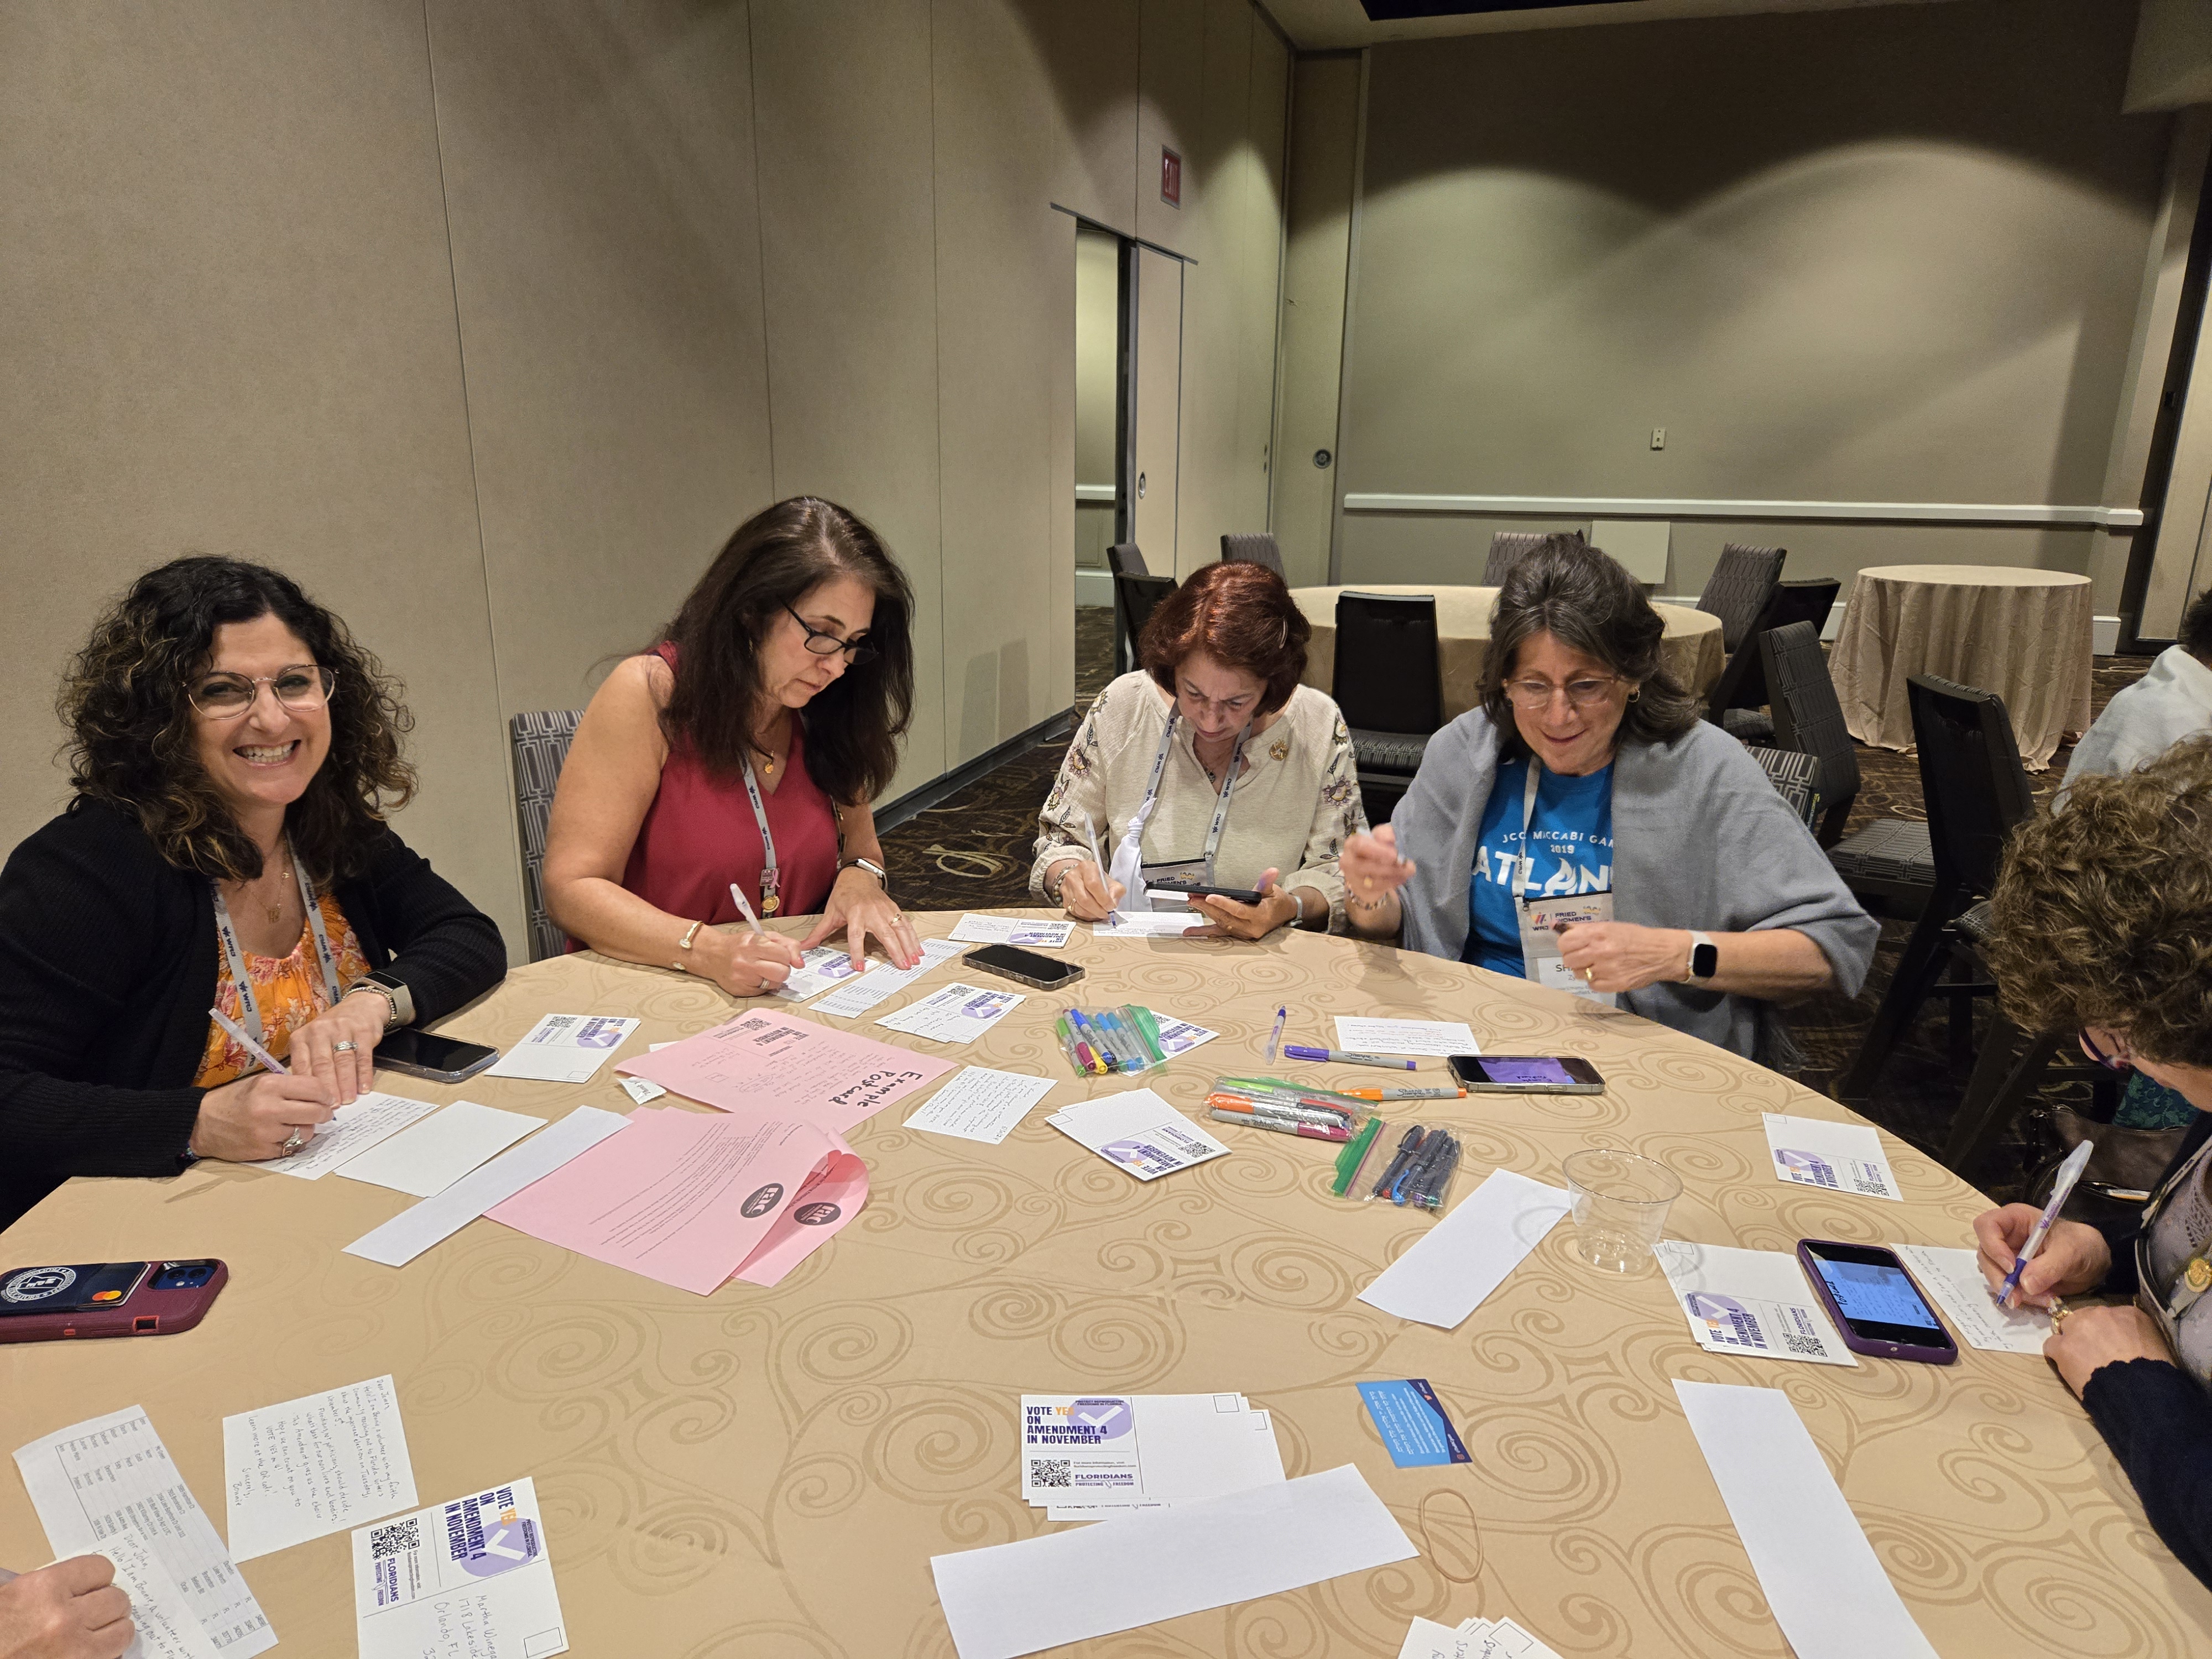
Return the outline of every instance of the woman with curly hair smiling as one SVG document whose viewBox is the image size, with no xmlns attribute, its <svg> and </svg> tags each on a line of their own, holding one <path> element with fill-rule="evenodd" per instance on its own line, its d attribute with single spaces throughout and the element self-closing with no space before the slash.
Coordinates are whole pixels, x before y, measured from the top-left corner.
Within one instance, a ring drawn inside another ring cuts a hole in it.
<svg viewBox="0 0 2212 1659">
<path fill-rule="evenodd" d="M 143 575 L 100 622 L 64 678 L 58 706 L 71 733 L 73 798 L 64 811 L 17 847 L 0 872 L 0 1124 L 9 1153 L 0 1170 L 0 1225 L 69 1176 L 173 1175 L 198 1157 L 261 1161 L 296 1151 L 333 1112 L 369 1085 L 377 1041 L 393 1026 L 437 1018 L 500 981 L 506 957 L 497 929 L 385 824 L 415 787 L 399 744 L 410 722 L 374 658 L 285 575 L 235 559 L 191 556 Z M 246 1049 L 209 1016 L 213 1007 L 290 1065 L 290 1076 L 254 1072 Z"/>
<path fill-rule="evenodd" d="M 2139 1492 L 2154 1528 L 2185 1566 L 2209 1585 L 2212 1579 L 2212 738 L 2196 738 L 2126 775 L 2088 775 L 2072 784 L 2063 811 L 2043 813 L 2014 834 L 1993 899 L 1995 933 L 1988 954 L 2007 1015 L 2027 1030 L 2078 1030 L 2084 1053 L 2113 1069 L 2134 1069 L 2185 1097 L 2199 1113 L 2137 1223 L 2111 1233 L 2062 1219 L 2021 1273 L 2014 1302 L 2052 1309 L 2052 1334 L 2044 1352 L 2084 1405 Z M 1984 1273 L 1999 1287 L 2040 1212 L 2014 1203 L 1986 1212 L 1973 1223 Z M 2069 1308 L 2059 1298 L 2091 1293 L 2124 1299 Z"/>
</svg>

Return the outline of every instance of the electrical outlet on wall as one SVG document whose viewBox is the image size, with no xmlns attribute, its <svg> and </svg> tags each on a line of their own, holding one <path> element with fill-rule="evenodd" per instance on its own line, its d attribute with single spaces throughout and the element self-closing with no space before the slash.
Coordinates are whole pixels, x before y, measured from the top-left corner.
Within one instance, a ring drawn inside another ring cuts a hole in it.
<svg viewBox="0 0 2212 1659">
<path fill-rule="evenodd" d="M 1655 451 L 1663 450 L 1665 447 L 1666 429 L 1662 427 L 1656 427 L 1650 431 L 1650 447 Z"/>
</svg>

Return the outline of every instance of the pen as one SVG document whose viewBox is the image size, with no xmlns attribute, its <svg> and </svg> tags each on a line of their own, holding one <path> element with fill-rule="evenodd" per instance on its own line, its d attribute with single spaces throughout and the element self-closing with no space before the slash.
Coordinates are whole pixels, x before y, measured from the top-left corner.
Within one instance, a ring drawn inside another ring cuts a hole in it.
<svg viewBox="0 0 2212 1659">
<path fill-rule="evenodd" d="M 1414 1060 L 1401 1057 L 1287 1045 L 1280 1051 L 1286 1057 L 1311 1060 L 1369 1066 L 1387 1069 L 1413 1071 L 1418 1069 Z"/>
<path fill-rule="evenodd" d="M 1388 1194 L 1390 1201 L 1401 1206 L 1407 1201 L 1407 1189 L 1410 1187 L 1415 1188 L 1441 1152 L 1444 1136 L 1441 1128 L 1427 1131 L 1413 1158 L 1393 1183 Z"/>
<path fill-rule="evenodd" d="M 1149 1053 L 1139 1030 L 1125 1013 L 1116 1009 L 1109 1009 L 1103 1015 L 1109 1029 L 1120 1041 L 1118 1050 L 1130 1056 L 1127 1068 L 1132 1072 L 1141 1071 L 1165 1058 L 1154 1053 Z"/>
<path fill-rule="evenodd" d="M 1113 1044 L 1109 1042 L 1098 1021 L 1079 1009 L 1071 1009 L 1071 1017 L 1097 1054 L 1106 1071 L 1110 1073 L 1122 1072 L 1125 1068 Z"/>
<path fill-rule="evenodd" d="M 1274 1078 L 1243 1078 L 1224 1077 L 1214 1079 L 1214 1089 L 1249 1094 L 1257 1097 L 1279 1097 L 1297 1103 L 1330 1106 L 1352 1113 L 1364 1113 L 1367 1104 L 1352 1091 L 1335 1091 L 1310 1087 Z"/>
<path fill-rule="evenodd" d="M 1263 1128 L 1270 1131 L 1341 1143 L 1349 1142 L 1352 1138 L 1350 1131 L 1340 1126 L 1325 1127 L 1261 1116 L 1240 1115 L 1216 1107 L 1208 1114 L 1217 1120 Z"/>
<path fill-rule="evenodd" d="M 1369 1109 L 1363 1103 L 1339 1102 L 1326 1097 L 1306 1096 L 1289 1091 L 1248 1088 L 1217 1080 L 1211 1093 L 1213 1097 L 1233 1102 L 1243 1102 L 1274 1109 L 1317 1111 L 1336 1121 L 1356 1121 L 1369 1115 Z"/>
<path fill-rule="evenodd" d="M 1232 1096 L 1216 1093 L 1208 1097 L 1207 1105 L 1214 1111 L 1233 1113 L 1241 1116 L 1269 1117 L 1349 1131 L 1350 1127 L 1340 1115 L 1322 1109 L 1245 1101 Z"/>
<path fill-rule="evenodd" d="M 1396 1153 L 1372 1189 L 1370 1197 L 1382 1197 L 1388 1194 L 1422 1141 L 1424 1132 L 1420 1125 L 1415 1124 L 1409 1127 L 1400 1141 Z"/>
<path fill-rule="evenodd" d="M 246 1030 L 216 1008 L 210 1008 L 210 1015 L 227 1033 L 242 1045 L 264 1068 L 275 1074 L 289 1075 L 289 1068 L 272 1055 Z"/>
<path fill-rule="evenodd" d="M 1066 1017 L 1064 1013 L 1056 1019 L 1055 1029 L 1064 1052 L 1074 1070 L 1079 1073 L 1089 1073 L 1092 1067 L 1080 1052 L 1080 1046 L 1074 1036 Z"/>
<path fill-rule="evenodd" d="M 761 924 L 757 916 L 746 899 L 738 884 L 732 882 L 729 887 L 730 893 L 739 912 L 750 927 L 752 938 L 758 939 L 761 930 Z"/>
<path fill-rule="evenodd" d="M 1067 1014 L 1082 1070 L 1089 1074 L 1103 1075 L 1108 1073 L 1108 1066 L 1087 1037 L 1079 1011 L 1071 1008 Z"/>
<path fill-rule="evenodd" d="M 2012 1268 L 1995 1295 L 1999 1306 L 2005 1306 L 2016 1290 L 2026 1267 L 2041 1248 L 2051 1228 L 2087 1162 L 2095 1143 L 2084 1139 L 2075 1149 L 2059 1167 L 2051 1199 L 2025 1242 Z"/>
<path fill-rule="evenodd" d="M 1461 1153 L 1461 1145 L 1455 1137 L 1444 1133 L 1443 1147 L 1437 1160 L 1408 1195 L 1408 1201 L 1417 1207 L 1435 1210 L 1441 1207 L 1443 1192 L 1449 1184 Z"/>
<path fill-rule="evenodd" d="M 1463 1098 L 1467 1093 L 1465 1088 L 1436 1087 L 1376 1089 L 1358 1088 L 1336 1091 L 1360 1100 L 1376 1103 L 1391 1101 Z"/>
<path fill-rule="evenodd" d="M 1279 1007 L 1267 1046 L 1265 1055 L 1265 1063 L 1273 1064 L 1277 1058 L 1279 1044 L 1286 1021 L 1287 1007 L 1284 1006 Z"/>
</svg>

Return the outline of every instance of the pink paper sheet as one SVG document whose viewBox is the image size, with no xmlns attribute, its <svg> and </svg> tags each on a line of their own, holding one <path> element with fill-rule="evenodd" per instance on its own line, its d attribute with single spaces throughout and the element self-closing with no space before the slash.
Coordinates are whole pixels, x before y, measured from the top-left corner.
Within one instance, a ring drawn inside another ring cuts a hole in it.
<svg viewBox="0 0 2212 1659">
<path fill-rule="evenodd" d="M 954 1060 L 932 1058 L 818 1024 L 781 1010 L 754 1010 L 696 1036 L 620 1061 L 617 1070 L 654 1082 L 680 1096 L 729 1111 L 760 1113 L 810 1122 L 842 1134 L 885 1107 L 954 1070 Z"/>
<path fill-rule="evenodd" d="M 839 1137 L 811 1123 L 751 1113 L 718 1116 L 670 1107 L 635 1110 L 623 1129 L 488 1212 L 493 1218 L 541 1239 L 696 1293 L 708 1294 L 739 1271 L 752 1283 L 771 1285 L 848 1221 L 867 1195 L 866 1169 Z"/>
</svg>

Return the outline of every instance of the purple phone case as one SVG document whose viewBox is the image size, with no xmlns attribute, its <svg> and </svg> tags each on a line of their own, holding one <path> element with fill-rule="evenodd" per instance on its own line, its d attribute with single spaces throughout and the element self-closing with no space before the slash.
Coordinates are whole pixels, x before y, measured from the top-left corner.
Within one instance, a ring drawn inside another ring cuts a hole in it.
<svg viewBox="0 0 2212 1659">
<path fill-rule="evenodd" d="M 1941 1311 L 1894 1254 L 1879 1247 L 1852 1244 L 1841 1241 L 1802 1239 L 1796 1252 L 1812 1289 L 1834 1324 L 1843 1342 L 1850 1351 L 1870 1356 L 1940 1364 L 1954 1364 L 1960 1353 L 1955 1336 L 1943 1322 Z M 1811 1259 L 1812 1249 L 1818 1245 L 1848 1250 L 1879 1250 L 1905 1276 L 1939 1326 L 1954 1340 L 1948 1348 L 1856 1336 Z"/>
</svg>

